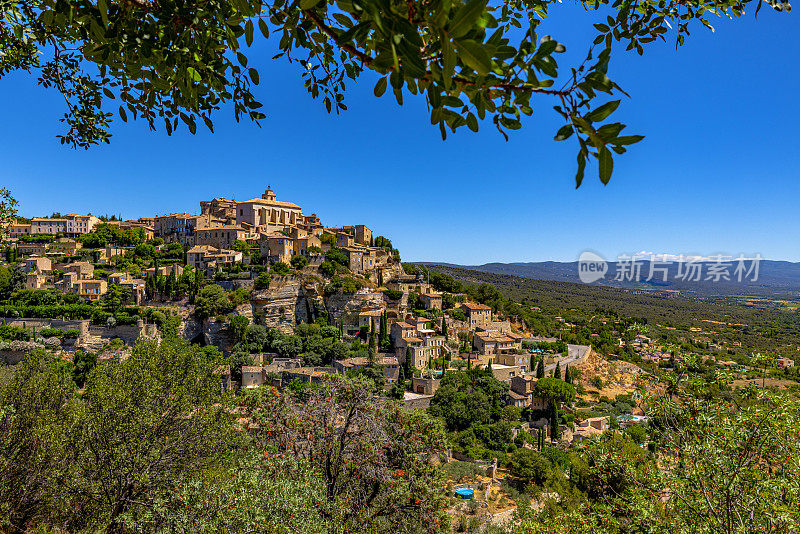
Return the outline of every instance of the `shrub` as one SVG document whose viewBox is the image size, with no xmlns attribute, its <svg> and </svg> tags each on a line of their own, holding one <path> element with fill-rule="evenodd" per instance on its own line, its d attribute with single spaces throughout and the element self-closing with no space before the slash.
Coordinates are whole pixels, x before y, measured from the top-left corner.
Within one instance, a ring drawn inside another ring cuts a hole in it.
<svg viewBox="0 0 800 534">
<path fill-rule="evenodd" d="M 277 275 L 284 275 L 289 274 L 290 270 L 288 265 L 283 262 L 280 261 L 273 263 L 270 269 L 270 272 Z"/>
<path fill-rule="evenodd" d="M 471 462 L 457 461 L 451 461 L 443 466 L 443 473 L 447 479 L 458 481 L 464 478 L 472 478 L 478 475 L 484 475 L 485 473 L 483 469 L 476 464 Z"/>
<path fill-rule="evenodd" d="M 333 263 L 329 262 L 323 262 L 319 267 L 319 271 L 322 275 L 326 276 L 331 277 L 336 273 L 336 267 Z"/>
<path fill-rule="evenodd" d="M 254 289 L 259 290 L 267 289 L 271 280 L 271 275 L 267 272 L 261 272 L 258 276 L 254 281 Z"/>
<path fill-rule="evenodd" d="M 602 379 L 598 376 L 594 376 L 590 381 L 590 384 L 594 387 L 599 390 L 603 388 L 604 387 L 604 383 Z"/>
<path fill-rule="evenodd" d="M 388 289 L 383 291 L 383 294 L 388 298 L 392 300 L 397 300 L 401 299 L 403 295 L 403 291 L 392 290 L 388 290 Z"/>
<path fill-rule="evenodd" d="M 294 269 L 300 269 L 309 264 L 307 258 L 301 255 L 295 255 L 291 258 L 290 263 Z"/>
<path fill-rule="evenodd" d="M 42 328 L 39 333 L 42 337 L 58 337 L 60 338 L 64 336 L 64 331 L 60 329 L 54 328 Z"/>
<path fill-rule="evenodd" d="M 28 341 L 31 337 L 31 332 L 30 332 L 24 328 L 2 325 L 0 328 L 0 339 L 3 339 L 11 341 L 18 340 L 23 341 Z"/>
</svg>

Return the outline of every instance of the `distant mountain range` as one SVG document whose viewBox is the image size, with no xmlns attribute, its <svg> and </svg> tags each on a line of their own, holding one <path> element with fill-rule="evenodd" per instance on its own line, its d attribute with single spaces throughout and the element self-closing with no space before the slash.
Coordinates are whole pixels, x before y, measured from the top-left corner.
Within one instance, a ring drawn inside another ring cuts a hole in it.
<svg viewBox="0 0 800 534">
<path fill-rule="evenodd" d="M 683 294 L 701 296 L 722 296 L 745 295 L 777 298 L 784 296 L 796 298 L 800 293 L 800 264 L 784 261 L 762 260 L 758 263 L 758 279 L 752 282 L 753 274 L 742 276 L 742 282 L 737 281 L 735 273 L 737 264 L 734 260 L 727 270 L 730 280 L 719 279 L 715 281 L 713 271 L 715 262 L 698 262 L 701 275 L 699 281 L 695 281 L 696 275 L 692 276 L 690 280 L 683 280 L 678 277 L 679 264 L 675 262 L 665 265 L 655 265 L 666 268 L 666 283 L 663 273 L 657 271 L 651 280 L 647 280 L 650 274 L 650 263 L 646 261 L 642 263 L 641 276 L 637 279 L 625 275 L 622 280 L 615 280 L 616 273 L 630 273 L 630 264 L 624 265 L 617 262 L 608 262 L 608 271 L 604 278 L 592 283 L 594 285 L 637 290 L 677 291 Z M 440 265 L 541 280 L 580 283 L 578 262 L 548 262 L 490 263 L 479 265 L 462 265 L 438 262 L 416 262 L 423 265 Z M 749 260 L 745 267 L 751 267 Z M 686 263 L 682 269 L 686 272 Z"/>
</svg>

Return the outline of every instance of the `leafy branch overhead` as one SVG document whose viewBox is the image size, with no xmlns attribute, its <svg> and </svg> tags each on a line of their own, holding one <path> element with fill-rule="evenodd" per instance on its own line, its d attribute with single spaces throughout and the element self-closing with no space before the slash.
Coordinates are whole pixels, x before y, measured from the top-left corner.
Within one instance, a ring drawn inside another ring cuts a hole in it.
<svg viewBox="0 0 800 534">
<path fill-rule="evenodd" d="M 373 91 L 379 97 L 390 91 L 400 105 L 408 95 L 425 97 L 432 121 L 444 137 L 464 126 L 477 132 L 481 121 L 490 121 L 506 139 L 509 131 L 521 128 L 523 115 L 532 116 L 534 104 L 552 106 L 565 122 L 554 138 L 559 141 L 575 136 L 578 146 L 576 185 L 580 187 L 588 160 L 596 158 L 601 182 L 608 183 L 613 170 L 613 156 L 642 139 L 641 135 L 623 135 L 624 124 L 608 121 L 621 102 L 614 96 L 625 92 L 607 76 L 614 42 L 643 55 L 644 46 L 673 33 L 676 45 L 682 44 L 694 24 L 710 27 L 709 16 L 739 17 L 754 1 L 759 9 L 761 0 L 608 0 L 582 1 L 585 9 L 597 12 L 596 37 L 583 62 L 564 73 L 556 58 L 566 46 L 539 30 L 556 0 L 464 0 L 275 0 L 267 3 L 248 0 L 0 0 L 0 76 L 19 70 L 38 73 L 38 83 L 62 93 L 67 110 L 62 119 L 68 130 L 59 136 L 62 143 L 82 148 L 109 141 L 112 117 L 144 119 L 153 130 L 162 124 L 169 135 L 183 122 L 193 134 L 200 120 L 213 132 L 212 115 L 225 104 L 232 104 L 236 120 L 247 117 L 257 122 L 266 117 L 252 87 L 260 82 L 258 70 L 248 64 L 247 51 L 259 34 L 278 47 L 276 56 L 300 63 L 305 86 L 314 98 L 321 98 L 329 112 L 343 110 L 346 84 L 368 70 L 380 75 Z M 764 0 L 775 10 L 789 12 L 790 4 L 781 0 Z"/>
</svg>

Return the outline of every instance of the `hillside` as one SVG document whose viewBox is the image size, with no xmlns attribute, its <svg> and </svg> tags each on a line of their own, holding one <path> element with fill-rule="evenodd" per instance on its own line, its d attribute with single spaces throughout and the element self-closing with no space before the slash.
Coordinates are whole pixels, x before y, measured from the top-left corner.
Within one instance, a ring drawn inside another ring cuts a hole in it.
<svg viewBox="0 0 800 534">
<path fill-rule="evenodd" d="M 800 295 L 800 263 L 782 261 L 762 260 L 759 264 L 757 281 L 752 281 L 746 276 L 740 283 L 736 279 L 713 281 L 709 280 L 691 281 L 682 281 L 677 278 L 678 263 L 671 263 L 667 269 L 667 282 L 662 282 L 657 274 L 652 281 L 644 281 L 649 275 L 649 263 L 644 262 L 641 281 L 615 281 L 612 274 L 618 272 L 619 263 L 609 261 L 609 275 L 592 285 L 597 286 L 644 290 L 666 290 L 694 296 L 717 297 L 735 295 L 797 299 Z M 490 263 L 473 266 L 431 262 L 425 262 L 424 265 L 440 265 L 490 273 L 508 275 L 541 280 L 578 283 L 578 262 L 549 262 L 511 263 Z M 708 272 L 709 262 L 700 262 L 704 273 Z M 732 277 L 734 267 L 729 270 Z"/>
<path fill-rule="evenodd" d="M 516 276 L 492 273 L 446 265 L 428 265 L 429 270 L 446 274 L 464 283 L 493 285 L 508 297 L 551 311 L 575 309 L 591 312 L 597 310 L 611 310 L 619 315 L 641 318 L 649 324 L 685 330 L 692 328 L 708 329 L 713 327 L 715 333 L 754 349 L 773 348 L 797 343 L 800 336 L 800 315 L 768 307 L 744 306 L 712 299 L 655 291 L 642 291 L 565 282 L 532 279 Z"/>
</svg>

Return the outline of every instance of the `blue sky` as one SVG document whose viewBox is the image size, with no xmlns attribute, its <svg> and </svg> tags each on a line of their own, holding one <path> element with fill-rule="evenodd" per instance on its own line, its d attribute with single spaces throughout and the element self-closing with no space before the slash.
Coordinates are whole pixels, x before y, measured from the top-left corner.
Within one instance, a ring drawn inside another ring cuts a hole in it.
<svg viewBox="0 0 800 534">
<path fill-rule="evenodd" d="M 574 261 L 583 250 L 592 249 L 612 259 L 619 254 L 646 251 L 704 255 L 760 253 L 764 258 L 800 261 L 798 242 L 800 182 L 800 68 L 800 36 L 795 15 L 774 14 L 765 5 L 756 21 L 751 13 L 734 22 L 717 20 L 715 33 L 698 28 L 677 52 L 673 43 L 650 45 L 643 58 L 616 48 L 610 75 L 630 94 L 614 117 L 628 124 L 627 133 L 644 133 L 648 138 L 617 159 L 611 184 L 603 188 L 591 167 L 582 188 L 574 190 L 575 145 L 551 141 L 560 124 L 547 97 L 534 101 L 534 116 L 507 142 L 488 124 L 477 135 L 464 130 L 442 142 L 437 128 L 430 126 L 423 100 L 410 98 L 400 108 L 389 94 L 378 100 L 372 94 L 375 77 L 365 74 L 360 86 L 351 85 L 346 101 L 350 111 L 332 116 L 305 92 L 297 66 L 269 59 L 275 52 L 268 42 L 257 47 L 250 62 L 260 69 L 261 84 L 257 90 L 268 116 L 261 127 L 234 121 L 230 109 L 217 115 L 215 135 L 199 129 L 196 137 L 183 130 L 169 138 L 164 131 L 151 133 L 143 123 L 116 124 L 112 145 L 77 151 L 59 145 L 61 106 L 59 94 L 39 88 L 31 77 L 16 74 L 0 80 L 0 184 L 13 190 L 26 216 L 63 212 L 120 213 L 125 219 L 180 211 L 199 212 L 199 201 L 221 196 L 243 200 L 259 196 L 270 183 L 280 199 L 296 202 L 331 225 L 363 223 L 391 238 L 405 259 L 475 264 L 493 261 Z M 560 65 L 581 60 L 592 37 L 592 17 L 573 7 L 557 6 L 542 30 L 568 45 Z"/>
</svg>

